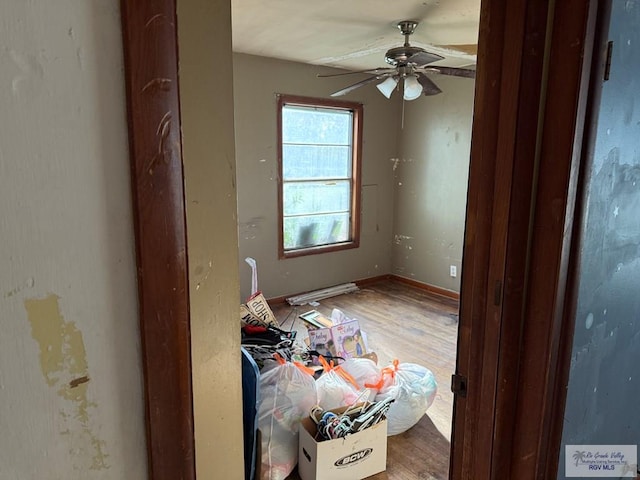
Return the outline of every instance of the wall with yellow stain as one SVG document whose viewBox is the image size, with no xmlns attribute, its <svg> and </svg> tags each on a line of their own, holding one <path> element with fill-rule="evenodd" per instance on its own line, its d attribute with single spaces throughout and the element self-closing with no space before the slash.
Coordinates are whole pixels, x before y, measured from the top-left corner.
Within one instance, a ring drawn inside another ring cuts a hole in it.
<svg viewBox="0 0 640 480">
<path fill-rule="evenodd" d="M 63 404 L 59 413 L 66 428 L 60 434 L 71 436 L 73 432 L 82 439 L 82 454 L 92 457 L 91 468 L 96 470 L 110 468 L 107 459 L 108 455 L 105 451 L 106 442 L 97 437 L 90 424 L 91 414 L 99 406 L 94 402 L 89 402 L 87 395 L 89 376 L 86 351 L 82 334 L 77 328 L 74 322 L 65 321 L 60 312 L 59 299 L 56 295 L 51 294 L 41 299 L 28 298 L 24 302 L 32 337 L 38 343 L 40 367 L 43 376 L 48 386 L 54 388 L 57 395 L 67 401 Z"/>
<path fill-rule="evenodd" d="M 120 20 L 119 0 L 81 0 L 37 1 L 9 0 L 3 2 L 0 24 L 0 308 L 0 480 L 77 480 L 147 479 L 143 397 L 138 322 Z"/>
</svg>

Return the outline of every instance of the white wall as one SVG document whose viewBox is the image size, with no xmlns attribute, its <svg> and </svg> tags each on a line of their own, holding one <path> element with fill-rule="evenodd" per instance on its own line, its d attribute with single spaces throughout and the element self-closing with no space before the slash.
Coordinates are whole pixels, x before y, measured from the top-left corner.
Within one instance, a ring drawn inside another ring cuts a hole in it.
<svg viewBox="0 0 640 480">
<path fill-rule="evenodd" d="M 362 175 L 362 227 L 360 248 L 355 249 L 283 260 L 278 260 L 277 183 L 276 93 L 328 98 L 331 92 L 362 79 L 356 75 L 329 79 L 316 77 L 317 73 L 329 71 L 319 67 L 241 54 L 233 54 L 238 202 L 241 295 L 243 299 L 249 295 L 251 282 L 250 268 L 243 260 L 248 256 L 255 258 L 258 264 L 259 287 L 268 298 L 297 293 L 351 281 L 390 273 L 393 214 L 393 158 L 397 157 L 397 149 L 400 103 L 396 100 L 388 100 L 373 86 L 361 88 L 342 98 L 364 103 Z"/>
<path fill-rule="evenodd" d="M 0 480 L 83 479 L 146 479 L 146 457 L 134 249 L 126 125 L 119 0 L 4 0 L 0 22 L 0 267 Z"/>
<path fill-rule="evenodd" d="M 400 139 L 400 153 L 395 172 L 395 199 L 393 261 L 393 273 L 423 283 L 453 291 L 459 292 L 465 219 L 474 91 L 474 81 L 469 79 L 434 75 L 433 79 L 444 92 L 433 97 L 422 97 L 405 105 L 404 127 Z M 451 264 L 457 267 L 457 278 L 452 278 L 449 274 Z"/>
</svg>

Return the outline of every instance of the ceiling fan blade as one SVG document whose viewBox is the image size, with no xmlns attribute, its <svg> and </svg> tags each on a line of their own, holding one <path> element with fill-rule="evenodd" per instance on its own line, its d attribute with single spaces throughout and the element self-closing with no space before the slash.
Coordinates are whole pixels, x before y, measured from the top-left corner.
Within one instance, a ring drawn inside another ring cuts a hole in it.
<svg viewBox="0 0 640 480">
<path fill-rule="evenodd" d="M 469 55 L 477 55 L 478 51 L 478 44 L 453 44 L 451 45 L 437 45 L 438 48 L 442 48 L 457 51 Z"/>
<path fill-rule="evenodd" d="M 424 51 L 425 52 L 418 52 L 412 55 L 407 59 L 407 63 L 411 63 L 417 65 L 415 66 L 421 67 L 434 62 L 440 60 L 444 58 L 443 56 L 437 54 Z"/>
<path fill-rule="evenodd" d="M 376 69 L 371 69 L 355 71 L 351 71 L 331 74 L 317 74 L 316 76 L 319 78 L 324 78 L 341 76 L 354 74 L 367 73 L 374 75 L 382 74 L 383 73 L 393 72 L 396 70 L 393 68 L 374 68 Z"/>
<path fill-rule="evenodd" d="M 423 89 L 423 93 L 427 96 L 434 95 L 441 93 L 442 91 L 437 85 L 422 72 L 417 72 L 417 78 L 418 82 L 422 85 Z"/>
<path fill-rule="evenodd" d="M 456 76 L 468 78 L 475 78 L 476 74 L 475 70 L 461 68 L 447 67 L 439 66 L 437 67 L 426 67 L 423 71 L 429 72 L 436 73 L 444 75 Z"/>
<path fill-rule="evenodd" d="M 366 79 L 351 85 L 342 89 L 331 94 L 332 97 L 341 96 L 346 94 L 360 87 L 387 77 L 391 75 L 391 73 L 386 73 L 384 74 L 370 77 Z"/>
</svg>

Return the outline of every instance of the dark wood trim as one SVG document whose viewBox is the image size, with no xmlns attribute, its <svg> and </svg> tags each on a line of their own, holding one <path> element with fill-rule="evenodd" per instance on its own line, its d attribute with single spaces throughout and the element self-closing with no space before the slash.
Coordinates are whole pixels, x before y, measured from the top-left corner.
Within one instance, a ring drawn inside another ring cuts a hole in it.
<svg viewBox="0 0 640 480">
<path fill-rule="evenodd" d="M 576 146 L 582 144 L 582 152 L 574 146 L 574 157 L 581 155 L 579 159 L 575 158 L 572 166 L 569 198 L 575 198 L 574 207 L 567 210 L 567 216 L 577 227 L 573 229 L 570 252 L 566 246 L 562 254 L 563 267 L 562 271 L 565 275 L 561 283 L 566 285 L 566 292 L 556 311 L 552 340 L 557 344 L 557 352 L 551 363 L 548 393 L 546 399 L 549 404 L 544 433 L 548 439 L 548 448 L 540 452 L 541 457 L 537 466 L 538 470 L 545 474 L 545 478 L 556 478 L 560 467 L 558 464 L 563 432 L 567 390 L 573 345 L 579 276 L 580 272 L 578 262 L 581 250 L 580 239 L 580 227 L 585 213 L 586 197 L 586 186 L 584 182 L 586 162 L 589 155 L 593 155 L 599 105 L 606 59 L 606 48 L 611 10 L 611 0 L 591 2 L 586 33 L 582 83 L 582 89 L 589 85 L 588 94 L 581 95 L 577 118 L 584 122 L 583 137 L 576 136 Z"/>
<path fill-rule="evenodd" d="M 530 228 L 539 153 L 538 148 L 539 123 L 542 115 L 541 102 L 543 94 L 545 55 L 547 44 L 546 34 L 548 29 L 548 6 L 540 2 L 529 2 L 522 11 L 524 35 L 521 47 L 520 88 L 517 101 L 518 105 L 516 117 L 511 169 L 511 184 L 508 200 L 508 230 L 506 235 L 502 303 L 499 336 L 499 353 L 497 366 L 495 412 L 493 439 L 492 478 L 510 478 L 511 446 L 518 433 L 514 430 L 513 417 L 517 408 L 521 347 L 521 333 L 523 326 L 523 307 L 527 293 L 527 276 L 529 269 Z"/>
<path fill-rule="evenodd" d="M 505 361 L 518 371 L 505 396 L 511 397 L 504 421 L 512 434 L 504 440 L 510 442 L 509 455 L 502 456 L 497 471 L 506 472 L 513 478 L 543 478 L 548 462 L 557 462 L 557 452 L 549 452 L 550 417 L 555 414 L 550 399 L 554 396 L 555 375 L 558 347 L 558 335 L 565 294 L 568 256 L 570 251 L 577 177 L 584 123 L 583 118 L 587 84 L 584 80 L 589 71 L 592 38 L 590 38 L 593 2 L 572 1 L 555 3 L 549 49 L 549 64 L 542 122 L 539 131 L 539 157 L 536 167 L 532 225 L 530 231 L 527 277 L 524 284 L 525 296 L 518 307 L 522 311 L 520 326 L 506 342 L 519 341 L 517 356 L 506 356 Z"/>
<path fill-rule="evenodd" d="M 468 403 L 475 406 L 468 412 L 467 434 L 473 435 L 464 445 L 467 450 L 468 459 L 462 466 L 464 472 L 478 478 L 493 478 L 493 461 L 499 454 L 500 443 L 496 445 L 497 417 L 500 413 L 498 401 L 500 354 L 504 340 L 501 334 L 505 326 L 503 310 L 509 290 L 507 272 L 509 241 L 514 232 L 509 222 L 513 208 L 520 209 L 512 203 L 512 195 L 518 179 L 513 176 L 519 164 L 532 162 L 533 150 L 524 153 L 519 157 L 515 155 L 519 143 L 517 124 L 525 119 L 529 123 L 534 123 L 537 118 L 537 104 L 524 96 L 524 92 L 533 91 L 537 79 L 525 77 L 522 73 L 527 31 L 527 6 L 525 1 L 514 2 L 510 1 L 505 6 L 504 38 L 499 98 L 495 139 L 495 161 L 492 178 L 492 196 L 485 199 L 490 202 L 490 210 L 486 270 L 477 272 L 481 276 L 486 275 L 486 292 L 474 292 L 485 296 L 484 311 L 476 311 L 480 323 L 474 330 L 482 329 L 481 343 L 472 341 L 471 362 L 477 363 L 469 367 L 468 384 L 471 393 L 467 393 Z M 510 273 L 517 276 L 522 275 L 514 269 Z M 542 3 L 538 2 L 538 8 L 542 8 Z"/>
<path fill-rule="evenodd" d="M 291 95 L 277 94 L 277 142 L 278 164 L 278 251 L 279 259 L 286 259 L 358 248 L 360 244 L 361 217 L 360 213 L 361 199 L 361 176 L 363 125 L 364 110 L 362 103 L 340 100 Z M 285 252 L 283 234 L 283 200 L 282 196 L 283 182 L 282 160 L 283 156 L 282 141 L 282 109 L 285 104 L 307 106 L 316 106 L 353 111 L 353 144 L 351 186 L 352 190 L 351 201 L 351 209 L 352 213 L 351 220 L 350 241 L 323 246 L 314 247 Z"/>
<path fill-rule="evenodd" d="M 397 281 L 414 287 L 430 293 L 436 295 L 444 297 L 455 300 L 459 300 L 460 296 L 458 292 L 453 291 L 422 282 L 397 275 L 393 274 L 389 276 L 390 278 Z"/>
<path fill-rule="evenodd" d="M 427 292 L 429 293 L 458 301 L 460 295 L 456 292 L 414 280 L 403 277 L 393 274 L 386 274 L 373 277 L 370 277 L 353 281 L 359 288 L 364 288 L 370 285 L 391 279 L 411 286 Z M 288 295 L 270 298 L 268 300 L 269 305 L 276 305 L 286 303 L 286 299 L 290 297 L 300 295 L 309 292 L 301 292 Z"/>
<path fill-rule="evenodd" d="M 286 303 L 286 299 L 290 297 L 295 295 L 296 294 L 292 295 L 288 295 L 276 297 L 274 297 L 267 299 L 268 304 L 272 306 Z"/>
<path fill-rule="evenodd" d="M 585 92 L 583 57 L 589 55 L 589 9 L 595 1 L 548 2 L 483 0 L 481 10 L 481 23 L 463 267 L 457 373 L 467 377 L 467 398 L 455 398 L 451 466 L 451 478 L 539 478 L 557 453 L 548 450 L 558 344 L 557 326 L 564 296 L 576 179 L 575 174 L 582 132 L 581 105 Z"/>
<path fill-rule="evenodd" d="M 355 110 L 363 106 L 362 103 L 332 98 L 310 97 L 308 96 L 294 95 L 279 93 L 277 95 L 279 104 L 285 104 L 283 103 L 305 106 L 316 106 L 346 110 Z"/>
<path fill-rule="evenodd" d="M 180 109 L 177 68 L 176 10 L 174 0 L 121 0 L 134 216 L 135 222 L 140 322 L 146 413 L 148 461 L 149 478 L 155 480 L 194 480 L 195 476 L 191 367 L 189 301 L 185 213 L 180 128 Z"/>
<path fill-rule="evenodd" d="M 283 157 L 282 144 L 282 114 L 283 100 L 281 95 L 277 95 L 276 109 L 277 135 L 277 162 L 278 166 L 277 189 L 278 241 L 278 258 L 283 260 L 284 251 L 283 247 L 284 243 L 284 231 L 282 214 L 283 210 L 283 199 L 282 186 L 283 170 L 282 161 Z"/>
<path fill-rule="evenodd" d="M 353 243 L 356 248 L 360 247 L 361 227 L 361 219 L 362 171 L 363 139 L 364 107 L 361 103 L 354 110 L 353 144 L 353 152 L 354 162 L 352 176 L 352 187 L 353 191 L 352 198 L 352 235 Z"/>
<path fill-rule="evenodd" d="M 482 371 L 491 370 L 496 371 L 497 347 L 494 342 L 491 351 L 486 353 L 494 358 L 484 358 L 485 338 L 499 337 L 499 312 L 486 311 L 496 295 L 500 306 L 501 296 L 497 282 L 502 282 L 502 272 L 496 272 L 495 260 L 491 262 L 492 250 L 492 232 L 506 229 L 505 218 L 494 218 L 493 207 L 497 193 L 495 189 L 503 178 L 497 176 L 499 148 L 498 137 L 502 132 L 502 149 L 513 142 L 515 118 L 513 112 L 505 122 L 506 108 L 514 103 L 509 98 L 511 90 L 518 90 L 518 50 L 523 34 L 508 28 L 507 6 L 517 3 L 497 0 L 482 0 L 481 7 L 474 113 L 464 246 L 463 251 L 459 330 L 456 373 L 467 378 L 468 391 L 466 397 L 456 396 L 454 403 L 454 423 L 452 433 L 452 452 L 450 458 L 450 478 L 457 480 L 473 478 L 490 479 L 495 388 L 495 379 L 484 380 Z M 479 423 L 481 412 L 490 412 L 483 424 Z M 510 141 L 503 137 L 511 135 Z"/>
<path fill-rule="evenodd" d="M 301 249 L 284 253 L 279 258 L 279 260 L 302 257 L 312 255 L 322 254 L 357 248 L 359 247 L 359 242 L 352 241 L 354 242 L 348 242 L 332 244 L 327 246 L 320 246 Z M 283 245 L 283 243 L 279 243 L 280 249 Z M 280 230 L 278 234 L 282 235 L 282 230 Z M 283 218 L 280 215 L 279 218 Z"/>
<path fill-rule="evenodd" d="M 355 280 L 354 283 L 360 288 L 364 288 L 370 285 L 384 281 L 390 279 L 392 275 L 390 274 L 382 275 Z"/>
</svg>

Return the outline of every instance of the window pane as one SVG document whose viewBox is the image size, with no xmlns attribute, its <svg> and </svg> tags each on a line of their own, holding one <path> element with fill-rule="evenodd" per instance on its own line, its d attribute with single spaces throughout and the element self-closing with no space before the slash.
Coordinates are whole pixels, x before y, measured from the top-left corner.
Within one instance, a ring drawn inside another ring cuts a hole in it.
<svg viewBox="0 0 640 480">
<path fill-rule="evenodd" d="M 336 181 L 331 183 L 323 182 L 305 182 L 299 183 L 295 182 L 285 183 L 283 186 L 283 212 L 284 216 L 313 214 L 322 213 L 341 212 L 348 211 L 350 207 L 350 181 Z"/>
<path fill-rule="evenodd" d="M 278 181 L 280 190 L 279 219 L 283 241 L 279 246 L 280 258 L 284 258 L 325 252 L 326 248 L 313 248 L 336 245 L 335 249 L 356 248 L 360 241 L 355 235 L 353 220 L 360 213 L 351 211 L 359 188 L 358 159 L 354 154 L 361 148 L 360 121 L 363 109 L 359 103 L 280 95 L 278 99 L 279 112 L 278 141 L 280 175 Z"/>
<path fill-rule="evenodd" d="M 351 174 L 351 148 L 347 146 L 294 145 L 283 145 L 283 177 L 285 180 L 292 179 L 337 178 L 349 178 Z"/>
<path fill-rule="evenodd" d="M 284 249 L 287 250 L 317 246 L 349 241 L 349 213 L 337 214 L 320 215 L 301 217 L 284 218 Z"/>
<path fill-rule="evenodd" d="M 309 108 L 286 106 L 282 108 L 282 143 L 350 145 L 351 141 L 352 112 L 347 111 Z"/>
</svg>

